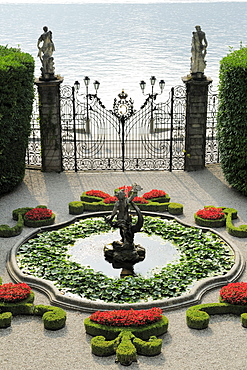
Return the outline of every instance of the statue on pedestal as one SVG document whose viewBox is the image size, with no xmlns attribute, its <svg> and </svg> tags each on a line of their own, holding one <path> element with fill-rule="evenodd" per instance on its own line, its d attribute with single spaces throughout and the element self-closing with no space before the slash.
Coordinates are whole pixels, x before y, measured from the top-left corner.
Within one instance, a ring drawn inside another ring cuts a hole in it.
<svg viewBox="0 0 247 370">
<path fill-rule="evenodd" d="M 206 38 L 205 33 L 202 31 L 200 26 L 195 26 L 197 32 L 193 32 L 192 42 L 191 49 L 192 56 L 191 57 L 191 71 L 192 75 L 195 74 L 200 74 L 203 76 L 206 65 L 205 57 L 207 52 L 207 46 L 208 44 Z"/>
<path fill-rule="evenodd" d="M 55 47 L 53 42 L 52 39 L 52 32 L 48 31 L 48 27 L 44 26 L 43 29 L 44 33 L 39 37 L 37 44 L 38 50 L 39 48 L 38 56 L 40 59 L 42 64 L 41 71 L 42 75 L 41 80 L 52 80 L 56 79 L 54 76 L 55 69 L 54 66 L 54 58 L 52 57 L 53 53 L 54 50 L 55 52 Z M 40 46 L 41 42 L 43 44 Z"/>
<path fill-rule="evenodd" d="M 112 213 L 109 217 L 105 217 L 107 223 L 108 223 L 113 227 L 120 229 L 121 241 L 115 241 L 109 246 L 104 246 L 104 251 L 105 259 L 112 264 L 113 268 L 122 268 L 121 277 L 131 275 L 135 275 L 133 267 L 136 263 L 143 261 L 145 258 L 145 249 L 139 245 L 134 245 L 134 234 L 140 231 L 143 225 L 143 217 L 138 206 L 132 201 L 134 199 L 142 188 L 136 184 L 134 184 L 127 197 L 123 188 L 114 194 L 118 199 L 115 204 Z M 136 224 L 132 224 L 132 218 L 129 212 L 130 204 L 134 209 L 137 216 L 137 220 Z M 116 215 L 116 221 L 112 221 Z"/>
</svg>

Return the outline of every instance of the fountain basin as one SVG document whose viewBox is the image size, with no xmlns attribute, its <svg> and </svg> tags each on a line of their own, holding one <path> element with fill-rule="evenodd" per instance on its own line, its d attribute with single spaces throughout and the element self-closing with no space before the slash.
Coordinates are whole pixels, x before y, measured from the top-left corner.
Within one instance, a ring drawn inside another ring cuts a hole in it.
<svg viewBox="0 0 247 370">
<path fill-rule="evenodd" d="M 14 246 L 9 255 L 7 265 L 8 270 L 12 278 L 16 281 L 23 281 L 27 283 L 32 287 L 44 292 L 49 298 L 52 304 L 58 305 L 67 308 L 85 311 L 89 312 L 97 310 L 101 310 L 116 309 L 125 307 L 138 309 L 143 308 L 148 308 L 156 306 L 164 309 L 168 309 L 186 306 L 198 303 L 203 295 L 207 290 L 225 285 L 230 282 L 236 280 L 242 274 L 244 267 L 244 262 L 239 250 L 228 241 L 213 230 L 192 226 L 196 229 L 200 229 L 204 232 L 209 231 L 219 236 L 231 249 L 234 256 L 234 264 L 229 272 L 223 275 L 205 278 L 196 282 L 190 291 L 180 296 L 172 298 L 155 300 L 146 302 L 128 303 L 117 303 L 97 301 L 73 296 L 67 296 L 63 294 L 56 288 L 52 282 L 29 275 L 23 273 L 19 268 L 16 260 L 16 256 L 22 245 L 39 234 L 48 231 L 61 229 L 79 220 L 95 217 L 102 217 L 106 212 L 98 212 L 100 213 L 86 214 L 64 223 L 42 228 L 31 233 L 25 238 Z M 190 228 L 191 226 L 182 222 L 173 216 L 163 216 L 157 213 L 144 213 L 144 215 L 169 220 L 175 220 L 180 224 Z"/>
</svg>

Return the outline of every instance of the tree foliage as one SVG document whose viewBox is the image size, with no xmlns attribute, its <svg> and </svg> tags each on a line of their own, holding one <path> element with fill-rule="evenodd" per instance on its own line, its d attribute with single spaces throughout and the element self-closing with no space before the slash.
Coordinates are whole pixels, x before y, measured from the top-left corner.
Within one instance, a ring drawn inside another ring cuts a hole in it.
<svg viewBox="0 0 247 370">
<path fill-rule="evenodd" d="M 245 195 L 247 195 L 247 143 L 247 54 L 247 47 L 241 47 L 239 50 L 233 51 L 221 60 L 220 66 L 219 103 L 217 128 L 222 170 L 226 179 L 231 186 Z"/>
<path fill-rule="evenodd" d="M 30 131 L 30 122 L 32 111 L 32 105 L 34 93 L 33 89 L 34 75 L 34 62 L 33 58 L 30 54 L 24 53 L 17 49 L 0 46 L 0 195 L 10 191 L 23 180 L 25 172 L 25 155 L 28 142 L 28 138 Z"/>
</svg>

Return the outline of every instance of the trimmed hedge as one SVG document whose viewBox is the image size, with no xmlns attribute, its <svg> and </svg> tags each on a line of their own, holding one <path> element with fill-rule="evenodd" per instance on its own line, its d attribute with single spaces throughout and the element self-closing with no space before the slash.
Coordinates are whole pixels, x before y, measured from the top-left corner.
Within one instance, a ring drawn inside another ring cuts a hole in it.
<svg viewBox="0 0 247 370">
<path fill-rule="evenodd" d="M 159 336 L 167 332 L 168 328 L 168 319 L 162 315 L 162 319 L 157 322 L 147 325 L 136 327 L 131 326 L 127 327 L 122 327 L 110 326 L 99 324 L 87 318 L 84 320 L 84 324 L 85 328 L 87 334 L 94 336 L 104 336 L 107 340 L 111 340 L 115 339 L 119 335 L 121 331 L 125 330 L 126 331 L 131 331 L 133 335 L 144 340 L 148 340 L 152 336 Z"/>
<path fill-rule="evenodd" d="M 34 80 L 34 59 L 30 54 L 24 53 L 17 49 L 0 46 L 0 166 L 1 170 L 0 175 L 0 195 L 11 191 L 22 182 L 25 174 L 25 159 L 26 149 L 28 145 L 28 139 L 30 132 L 30 124 L 34 94 L 33 84 Z"/>
<path fill-rule="evenodd" d="M 69 213 L 75 215 L 81 214 L 84 211 L 92 212 L 97 211 L 110 211 L 114 208 L 114 203 L 106 204 L 102 198 L 86 195 L 86 192 L 83 192 L 80 198 L 82 201 L 74 201 L 69 203 Z M 165 197 L 153 198 L 152 200 L 148 200 L 147 204 L 136 203 L 138 207 L 139 207 L 141 211 L 160 212 L 164 212 L 168 211 L 171 214 L 175 215 L 179 215 L 183 213 L 183 205 L 179 203 L 169 203 L 170 199 L 169 195 L 167 193 Z"/>
<path fill-rule="evenodd" d="M 0 225 L 0 237 L 13 237 L 18 235 L 22 232 L 24 225 L 28 227 L 33 227 L 37 228 L 54 224 L 56 215 L 53 212 L 51 218 L 43 220 L 30 220 L 25 218 L 26 213 L 34 208 L 47 208 L 47 207 L 43 205 L 39 205 L 35 207 L 26 207 L 20 208 L 13 210 L 12 215 L 13 219 L 17 221 L 17 223 L 14 227 L 10 227 L 7 225 Z"/>
<path fill-rule="evenodd" d="M 0 328 L 5 328 L 11 325 L 12 316 L 21 315 L 28 315 L 41 316 L 44 324 L 44 328 L 48 330 L 58 330 L 64 327 L 66 322 L 66 312 L 62 309 L 57 307 L 44 305 L 33 305 L 34 299 L 34 294 L 31 290 L 30 296 L 25 299 L 21 301 L 13 303 L 7 302 L 0 302 Z"/>
<path fill-rule="evenodd" d="M 240 315 L 242 324 L 244 327 L 247 323 L 247 306 L 236 305 L 225 303 L 211 303 L 207 304 L 201 304 L 190 307 L 186 312 L 186 321 L 189 328 L 196 329 L 203 329 L 207 328 L 210 320 L 210 315 L 219 314 L 231 314 Z"/>
<path fill-rule="evenodd" d="M 219 105 L 217 119 L 217 135 L 221 160 L 221 165 L 225 178 L 231 186 L 245 195 L 247 195 L 247 153 L 246 149 L 247 145 L 247 137 L 246 133 L 247 127 L 247 91 L 246 87 L 247 83 L 247 48 L 245 47 L 230 53 L 220 61 L 219 88 Z"/>
<path fill-rule="evenodd" d="M 22 232 L 24 224 L 24 220 L 22 215 L 20 214 L 18 214 L 17 223 L 15 226 L 11 227 L 7 225 L 0 225 L 0 237 L 13 237 L 18 235 Z"/>
<path fill-rule="evenodd" d="M 44 323 L 44 328 L 50 330 L 56 330 L 60 329 L 64 327 L 66 322 L 66 312 L 62 309 L 58 307 L 42 305 L 36 305 L 34 308 L 34 315 L 38 316 L 42 316 L 42 319 Z"/>
<path fill-rule="evenodd" d="M 226 225 L 226 229 L 229 234 L 236 237 L 243 238 L 247 237 L 247 225 L 241 225 L 237 227 L 233 225 L 232 220 L 238 218 L 237 214 L 237 210 L 233 208 L 219 207 L 222 208 L 222 209 L 226 216 L 222 219 L 214 220 L 204 219 L 200 217 L 195 213 L 194 216 L 195 221 L 197 225 L 204 227 L 212 228 L 217 227 L 222 227 Z"/>
<path fill-rule="evenodd" d="M 131 365 L 131 363 L 137 361 L 137 354 L 148 356 L 154 356 L 161 353 L 162 339 L 157 339 L 156 335 L 149 335 L 154 332 L 157 335 L 161 335 L 167 332 L 168 324 L 168 319 L 163 315 L 161 320 L 155 323 L 138 327 L 120 327 L 103 325 L 93 322 L 88 318 L 84 320 L 84 325 L 87 333 L 91 335 L 96 335 L 91 341 L 91 345 L 92 353 L 98 356 L 108 356 L 116 353 L 116 362 L 120 362 L 121 365 Z"/>
</svg>

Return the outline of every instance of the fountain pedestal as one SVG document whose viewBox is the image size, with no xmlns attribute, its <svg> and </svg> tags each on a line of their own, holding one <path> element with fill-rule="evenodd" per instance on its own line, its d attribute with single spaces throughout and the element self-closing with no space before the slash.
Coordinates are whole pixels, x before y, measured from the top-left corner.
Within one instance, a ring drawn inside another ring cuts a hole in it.
<svg viewBox="0 0 247 370">
<path fill-rule="evenodd" d="M 113 268 L 116 269 L 122 268 L 120 275 L 121 278 L 127 276 L 135 276 L 134 269 L 134 265 L 139 262 L 143 261 L 145 258 L 145 249 L 140 244 L 136 245 L 133 244 L 131 249 L 126 246 L 122 243 L 117 241 L 112 242 L 114 243 L 108 245 L 104 247 L 104 254 L 105 258 L 108 262 L 112 264 Z"/>
</svg>

